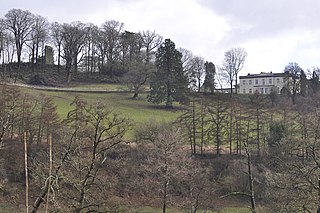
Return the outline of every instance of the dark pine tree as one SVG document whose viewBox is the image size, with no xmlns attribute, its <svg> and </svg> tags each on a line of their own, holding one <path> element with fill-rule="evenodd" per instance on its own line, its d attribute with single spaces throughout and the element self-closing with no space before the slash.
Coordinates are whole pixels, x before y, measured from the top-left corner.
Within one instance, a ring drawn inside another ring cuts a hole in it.
<svg viewBox="0 0 320 213">
<path fill-rule="evenodd" d="M 308 92 L 307 89 L 307 78 L 305 73 L 302 69 L 301 71 L 300 76 L 300 91 L 302 96 L 306 96 Z"/>
<path fill-rule="evenodd" d="M 216 70 L 215 65 L 211 62 L 206 62 L 205 65 L 205 76 L 204 85 L 205 91 L 210 91 L 211 95 L 212 94 L 214 93 L 215 85 L 215 78 Z"/>
<path fill-rule="evenodd" d="M 173 101 L 178 101 L 176 102 L 182 103 L 187 101 L 187 86 L 188 84 L 187 79 L 183 72 L 183 68 L 181 59 L 183 55 L 175 48 L 175 44 L 170 39 L 166 39 L 162 44 L 157 51 L 156 56 L 156 71 L 151 78 L 150 83 L 150 93 L 148 97 L 148 101 L 155 103 L 160 103 L 165 102 L 167 108 L 173 108 Z"/>
</svg>

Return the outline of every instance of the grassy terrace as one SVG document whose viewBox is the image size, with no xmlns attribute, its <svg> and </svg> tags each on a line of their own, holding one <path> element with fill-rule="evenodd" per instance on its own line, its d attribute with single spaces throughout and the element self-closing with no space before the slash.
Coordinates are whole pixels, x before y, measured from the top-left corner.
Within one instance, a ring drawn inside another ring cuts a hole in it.
<svg viewBox="0 0 320 213">
<path fill-rule="evenodd" d="M 44 95 L 48 96 L 53 97 L 55 105 L 57 105 L 58 113 L 63 119 L 72 108 L 70 104 L 77 95 L 86 100 L 90 105 L 99 101 L 105 104 L 115 110 L 122 113 L 130 118 L 134 120 L 134 122 L 141 123 L 145 122 L 149 120 L 162 121 L 169 121 L 173 120 L 179 116 L 182 110 L 178 108 L 174 110 L 165 110 L 163 105 L 157 105 L 147 102 L 146 99 L 147 94 L 140 94 L 139 98 L 135 100 L 131 98 L 133 93 L 87 93 L 75 92 L 45 91 L 27 88 L 23 88 L 23 91 L 31 94 L 36 96 L 45 94 Z"/>
</svg>

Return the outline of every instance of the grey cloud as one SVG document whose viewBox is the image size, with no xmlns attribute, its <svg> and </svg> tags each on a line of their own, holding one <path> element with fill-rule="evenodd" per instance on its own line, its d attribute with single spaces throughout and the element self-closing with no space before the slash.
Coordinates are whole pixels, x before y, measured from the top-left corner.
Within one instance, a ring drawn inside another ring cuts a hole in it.
<svg viewBox="0 0 320 213">
<path fill-rule="evenodd" d="M 217 14 L 226 18 L 232 24 L 242 26 L 250 26 L 244 31 L 240 32 L 240 34 L 244 34 L 248 37 L 263 36 L 271 36 L 288 30 L 301 29 L 311 29 L 318 27 L 318 13 L 320 9 L 320 1 L 314 0 L 299 0 L 295 1 L 291 0 L 275 0 L 277 1 L 269 0 L 230 0 L 226 1 L 216 0 L 198 0 L 202 5 L 211 9 Z"/>
</svg>

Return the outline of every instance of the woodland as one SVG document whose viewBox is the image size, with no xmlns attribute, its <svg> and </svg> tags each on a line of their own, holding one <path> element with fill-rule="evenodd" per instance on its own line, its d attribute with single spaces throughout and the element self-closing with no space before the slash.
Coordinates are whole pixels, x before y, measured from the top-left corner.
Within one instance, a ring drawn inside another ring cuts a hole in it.
<svg viewBox="0 0 320 213">
<path fill-rule="evenodd" d="M 243 48 L 233 48 L 225 52 L 224 64 L 218 66 L 182 48 L 177 48 L 172 40 L 165 39 L 151 30 L 134 33 L 125 31 L 122 23 L 115 21 L 106 21 L 101 27 L 75 22 L 69 24 L 49 23 L 43 17 L 18 9 L 12 9 L 0 19 L 1 32 L 0 141 L 0 212 L 217 212 L 320 212 L 320 133 L 319 68 L 305 71 L 295 62 L 289 63 L 284 69 L 294 80 L 285 93 L 255 94 L 248 95 L 237 94 L 237 79 L 247 56 Z M 54 64 L 46 64 L 45 45 L 54 45 Z M 224 84 L 230 84 L 231 93 L 220 93 L 216 90 Z M 102 88 L 103 92 L 80 91 L 76 88 Z M 73 88 L 69 91 L 59 91 L 58 88 Z M 22 57 L 28 52 L 27 61 Z M 40 87 L 26 87 L 34 84 Z"/>
</svg>

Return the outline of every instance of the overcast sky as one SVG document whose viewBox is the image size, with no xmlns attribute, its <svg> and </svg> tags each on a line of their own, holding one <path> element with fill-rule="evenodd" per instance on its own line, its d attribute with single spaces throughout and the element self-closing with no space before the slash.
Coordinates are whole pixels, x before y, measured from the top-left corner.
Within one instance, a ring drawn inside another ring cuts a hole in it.
<svg viewBox="0 0 320 213">
<path fill-rule="evenodd" d="M 135 32 L 146 30 L 154 30 L 165 38 L 170 38 L 179 47 L 187 49 L 209 61 L 218 65 L 222 64 L 224 52 L 234 47 L 242 47 L 249 53 L 242 74 L 265 72 L 282 72 L 288 62 L 297 62 L 304 69 L 309 69 L 315 66 L 320 66 L 320 25 L 319 21 L 320 1 L 316 0 L 185 0 L 9 0 L 1 0 L 0 15 L 2 17 L 12 8 L 26 10 L 48 18 L 49 22 L 69 23 L 73 21 L 90 22 L 99 26 L 107 20 L 116 20 L 124 23 L 124 29 Z"/>
</svg>

